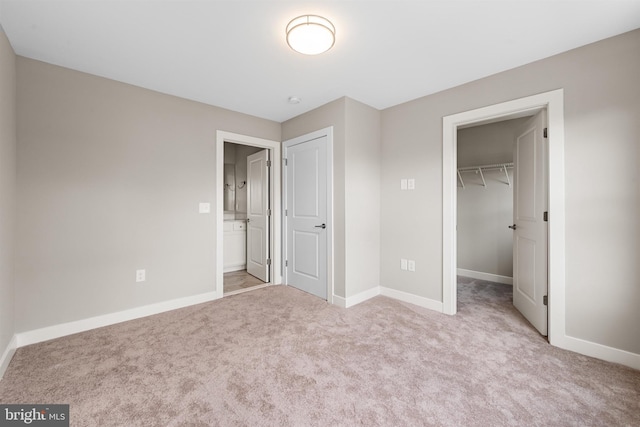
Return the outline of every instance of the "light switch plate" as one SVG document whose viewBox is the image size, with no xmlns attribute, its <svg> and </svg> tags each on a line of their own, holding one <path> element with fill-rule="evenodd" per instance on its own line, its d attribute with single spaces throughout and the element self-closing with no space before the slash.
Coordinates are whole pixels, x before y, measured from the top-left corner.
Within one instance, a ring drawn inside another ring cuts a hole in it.
<svg viewBox="0 0 640 427">
<path fill-rule="evenodd" d="M 408 189 L 409 190 L 414 190 L 415 188 L 415 179 L 408 179 L 407 183 Z"/>
<path fill-rule="evenodd" d="M 407 190 L 407 184 L 408 186 L 407 180 L 408 179 L 401 179 L 401 190 Z"/>
<path fill-rule="evenodd" d="M 144 282 L 146 279 L 146 270 L 142 269 L 138 270 L 136 270 L 136 282 Z"/>
<path fill-rule="evenodd" d="M 407 268 L 407 260 L 405 259 L 401 259 L 401 270 L 407 270 L 408 266 Z"/>
<path fill-rule="evenodd" d="M 415 261 L 413 260 L 408 260 L 408 270 L 412 272 L 415 272 L 416 267 L 415 265 Z"/>
<path fill-rule="evenodd" d="M 207 213 L 207 214 L 211 212 L 211 204 L 206 202 L 203 202 L 199 203 L 199 213 Z"/>
</svg>

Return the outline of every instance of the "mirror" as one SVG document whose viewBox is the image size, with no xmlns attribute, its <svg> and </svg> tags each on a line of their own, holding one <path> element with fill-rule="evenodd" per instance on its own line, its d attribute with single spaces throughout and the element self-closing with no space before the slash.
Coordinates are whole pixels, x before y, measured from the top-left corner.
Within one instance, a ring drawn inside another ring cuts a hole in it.
<svg viewBox="0 0 640 427">
<path fill-rule="evenodd" d="M 224 163 L 224 211 L 235 211 L 236 198 L 235 169 L 235 164 L 231 163 Z"/>
</svg>

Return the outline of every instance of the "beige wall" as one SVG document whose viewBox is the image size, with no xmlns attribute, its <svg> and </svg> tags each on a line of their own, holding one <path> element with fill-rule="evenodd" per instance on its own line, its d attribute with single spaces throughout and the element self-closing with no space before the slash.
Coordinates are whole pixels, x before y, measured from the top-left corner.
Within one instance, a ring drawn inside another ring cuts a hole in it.
<svg viewBox="0 0 640 427">
<path fill-rule="evenodd" d="M 16 128 L 16 57 L 6 37 L 2 27 L 0 27 L 0 358 L 4 352 L 12 338 L 15 331 L 14 322 L 14 246 L 16 173 L 16 145 L 17 141 Z"/>
<path fill-rule="evenodd" d="M 513 162 L 513 152 L 514 134 L 530 117 L 524 117 L 483 125 L 470 127 L 458 130 L 457 139 L 457 155 L 458 167 L 465 167 L 477 165 Z"/>
<path fill-rule="evenodd" d="M 281 124 L 283 141 L 285 141 L 330 126 L 334 127 L 333 165 L 334 183 L 334 262 L 334 294 L 340 297 L 347 298 L 371 288 L 379 286 L 380 228 L 380 191 L 380 111 L 352 99 L 344 97 Z"/>
<path fill-rule="evenodd" d="M 380 285 L 380 172 L 381 164 L 380 111 L 352 99 L 346 97 L 345 174 L 345 257 L 345 278 L 347 298 Z"/>
<path fill-rule="evenodd" d="M 509 182 L 503 170 L 489 170 L 483 172 L 486 184 L 484 188 L 480 174 L 469 172 L 461 174 L 465 184 L 465 189 L 458 182 L 457 197 L 457 268 L 507 277 L 513 277 L 513 259 L 512 252 L 513 231 L 507 228 L 513 221 L 513 188 L 508 182 L 513 183 L 513 170 L 508 168 Z M 458 130 L 457 149 L 458 167 L 463 167 L 513 162 L 513 145 L 516 132 L 529 118 L 521 118 Z"/>
<path fill-rule="evenodd" d="M 640 54 L 640 30 L 628 33 L 388 109 L 382 112 L 382 285 L 440 301 L 442 295 L 442 117 L 448 115 L 560 88 L 564 88 L 566 209 L 566 329 L 569 336 L 640 354 L 640 334 L 636 331 L 640 321 L 640 264 L 636 261 L 640 250 L 640 192 L 638 172 L 640 168 L 640 101 Z M 397 260 L 408 251 L 416 258 L 418 270 L 411 279 L 401 280 Z M 411 196 L 399 190 L 399 179 L 410 175 L 417 177 L 417 190 Z"/>
<path fill-rule="evenodd" d="M 74 71 L 19 57 L 17 62 L 18 78 L 18 209 L 16 277 L 16 331 L 21 332 L 160 302 L 215 291 L 215 214 L 198 214 L 198 202 L 211 202 L 215 206 L 215 147 L 216 129 L 274 140 L 280 140 L 280 124 L 214 107 L 161 94 Z M 147 282 L 135 283 L 135 269 L 147 269 Z"/>
</svg>

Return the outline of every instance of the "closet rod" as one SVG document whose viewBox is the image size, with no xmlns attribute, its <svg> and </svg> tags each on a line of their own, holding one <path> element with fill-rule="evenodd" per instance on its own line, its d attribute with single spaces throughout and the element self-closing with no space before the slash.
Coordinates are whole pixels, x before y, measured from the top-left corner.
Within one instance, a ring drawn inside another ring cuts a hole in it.
<svg viewBox="0 0 640 427">
<path fill-rule="evenodd" d="M 512 162 L 510 163 L 506 163 L 490 164 L 486 165 L 470 166 L 466 167 L 458 168 L 458 171 L 463 172 L 472 171 L 476 171 L 479 169 L 485 169 L 483 170 L 492 169 L 502 169 L 505 167 L 510 168 L 514 167 Z"/>
<path fill-rule="evenodd" d="M 504 171 L 507 183 L 511 188 L 511 182 L 507 170 L 509 168 L 513 168 L 513 162 L 510 163 L 504 163 L 474 166 L 465 167 L 457 169 L 457 174 L 463 189 L 465 188 L 464 182 L 462 178 L 461 172 L 472 172 L 479 173 L 483 183 L 483 187 L 487 187 L 483 172 L 483 170 L 492 170 L 496 169 Z"/>
</svg>

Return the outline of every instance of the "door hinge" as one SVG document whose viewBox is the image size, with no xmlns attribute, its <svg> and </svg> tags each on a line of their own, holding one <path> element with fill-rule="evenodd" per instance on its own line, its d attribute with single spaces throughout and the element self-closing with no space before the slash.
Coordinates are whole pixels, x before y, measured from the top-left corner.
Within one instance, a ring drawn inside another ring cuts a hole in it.
<svg viewBox="0 0 640 427">
<path fill-rule="evenodd" d="M 543 214 L 543 221 L 548 222 L 548 213 L 546 210 Z"/>
<path fill-rule="evenodd" d="M 544 296 L 543 297 L 543 305 L 547 306 L 548 304 L 548 296 L 546 295 Z"/>
<path fill-rule="evenodd" d="M 271 167 L 271 161 L 269 160 L 266 161 L 266 166 L 269 167 Z"/>
<path fill-rule="evenodd" d="M 267 259 L 266 262 L 269 267 L 271 264 L 271 259 Z"/>
<path fill-rule="evenodd" d="M 271 210 L 272 209 L 267 209 L 267 214 L 265 215 L 270 216 L 272 215 Z"/>
<path fill-rule="evenodd" d="M 287 158 L 285 158 L 283 159 L 284 163 L 284 166 L 287 166 L 288 165 L 288 161 Z"/>
<path fill-rule="evenodd" d="M 543 133 L 543 137 L 546 138 L 548 137 L 548 128 L 544 128 Z"/>
<path fill-rule="evenodd" d="M 285 216 L 288 216 L 288 211 L 289 210 L 285 209 Z"/>
<path fill-rule="evenodd" d="M 288 260 L 285 260 L 285 267 L 288 267 Z"/>
</svg>

